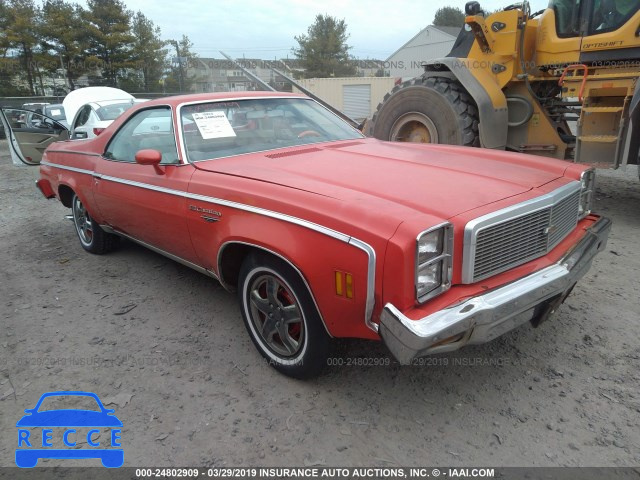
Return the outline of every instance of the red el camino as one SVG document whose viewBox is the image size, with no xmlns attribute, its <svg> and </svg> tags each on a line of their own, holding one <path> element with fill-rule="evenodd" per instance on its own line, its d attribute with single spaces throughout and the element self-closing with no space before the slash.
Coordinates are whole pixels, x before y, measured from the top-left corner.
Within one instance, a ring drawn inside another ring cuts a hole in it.
<svg viewBox="0 0 640 480">
<path fill-rule="evenodd" d="M 555 311 L 590 267 L 594 255 L 605 247 L 611 222 L 590 212 L 594 191 L 594 170 L 578 165 L 534 156 L 449 146 L 383 142 L 364 136 L 315 102 L 303 96 L 260 92 L 165 97 L 130 109 L 95 139 L 52 143 L 43 155 L 37 184 L 46 198 L 56 197 L 71 210 L 82 248 L 99 255 L 112 249 L 120 236 L 131 239 L 214 278 L 230 291 L 237 291 L 244 322 L 257 349 L 280 372 L 299 378 L 315 375 L 326 365 L 331 337 L 357 337 L 383 341 L 399 362 L 410 363 L 416 358 L 490 340 L 527 321 L 537 325 Z M 10 142 L 19 154 L 19 141 Z"/>
</svg>

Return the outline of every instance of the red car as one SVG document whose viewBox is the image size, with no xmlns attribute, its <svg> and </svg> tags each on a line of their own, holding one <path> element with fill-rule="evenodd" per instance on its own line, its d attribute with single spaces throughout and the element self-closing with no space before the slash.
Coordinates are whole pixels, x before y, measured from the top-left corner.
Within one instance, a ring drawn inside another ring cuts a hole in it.
<svg viewBox="0 0 640 480">
<path fill-rule="evenodd" d="M 419 357 L 488 341 L 525 322 L 540 323 L 554 312 L 589 268 L 596 253 L 605 247 L 611 222 L 591 212 L 595 171 L 582 166 L 528 155 L 441 145 L 387 143 L 366 137 L 315 102 L 300 95 L 258 92 L 235 92 L 165 98 L 131 108 L 95 139 L 52 143 L 43 155 L 37 185 L 47 199 L 56 197 L 71 210 L 82 248 L 97 255 L 110 251 L 120 236 L 131 239 L 216 279 L 229 291 L 237 291 L 245 324 L 257 349 L 279 371 L 298 378 L 316 375 L 327 362 L 331 337 L 356 337 L 383 341 L 400 363 L 410 363 Z"/>
</svg>

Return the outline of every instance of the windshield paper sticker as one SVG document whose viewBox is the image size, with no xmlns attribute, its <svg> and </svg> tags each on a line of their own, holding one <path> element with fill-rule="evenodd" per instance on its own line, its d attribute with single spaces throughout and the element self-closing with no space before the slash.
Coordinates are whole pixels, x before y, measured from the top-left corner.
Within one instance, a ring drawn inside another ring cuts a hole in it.
<svg viewBox="0 0 640 480">
<path fill-rule="evenodd" d="M 231 137 L 235 137 L 236 135 L 224 112 L 220 111 L 212 111 L 214 112 L 193 113 L 193 118 L 198 128 L 203 139 L 207 139 Z"/>
</svg>

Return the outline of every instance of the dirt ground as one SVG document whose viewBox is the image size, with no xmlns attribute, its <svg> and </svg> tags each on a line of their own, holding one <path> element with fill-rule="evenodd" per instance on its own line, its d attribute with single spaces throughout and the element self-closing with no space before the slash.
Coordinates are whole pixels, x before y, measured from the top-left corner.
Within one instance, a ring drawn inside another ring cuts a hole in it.
<svg viewBox="0 0 640 480">
<path fill-rule="evenodd" d="M 66 209 L 56 201 L 46 201 L 34 186 L 38 168 L 12 166 L 5 141 L 0 141 L 0 430 L 0 466 L 14 466 L 17 421 L 25 408 L 33 408 L 42 393 L 57 390 L 95 391 L 124 424 L 122 438 L 126 466 L 410 466 L 414 465 L 559 466 L 640 466 L 640 300 L 638 294 L 640 263 L 640 185 L 635 167 L 625 172 L 598 171 L 597 210 L 615 220 L 608 246 L 553 320 L 534 330 L 527 325 L 487 345 L 435 357 L 421 367 L 402 367 L 393 361 L 390 366 L 332 367 L 318 380 L 303 382 L 283 377 L 262 361 L 244 329 L 235 297 L 206 277 L 127 241 L 109 256 L 93 256 L 82 251 Z M 336 350 L 338 358 L 389 357 L 383 346 L 375 342 L 341 341 Z M 68 461 L 49 460 L 44 465 L 69 465 Z M 99 465 L 98 459 L 81 463 Z"/>
</svg>

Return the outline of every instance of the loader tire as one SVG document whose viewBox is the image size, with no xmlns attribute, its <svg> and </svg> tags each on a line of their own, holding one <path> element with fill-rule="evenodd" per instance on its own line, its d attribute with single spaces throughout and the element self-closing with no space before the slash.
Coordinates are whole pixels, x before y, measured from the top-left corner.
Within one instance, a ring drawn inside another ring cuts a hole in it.
<svg viewBox="0 0 640 480">
<path fill-rule="evenodd" d="M 480 147 L 478 128 L 478 111 L 474 100 L 457 81 L 443 77 L 418 77 L 395 87 L 384 99 L 373 116 L 370 131 L 373 137 L 383 140 L 420 143 L 434 143 Z"/>
</svg>

